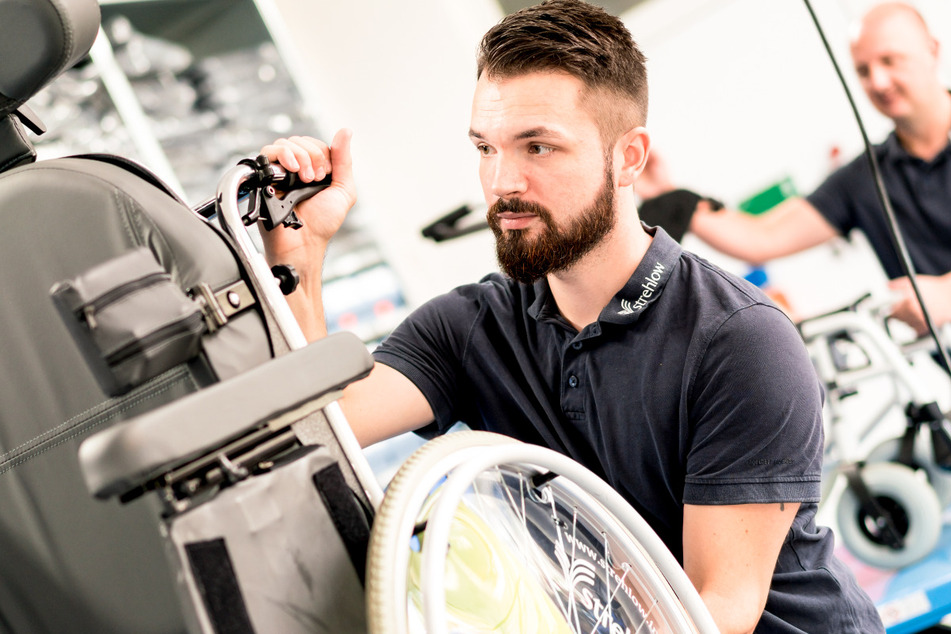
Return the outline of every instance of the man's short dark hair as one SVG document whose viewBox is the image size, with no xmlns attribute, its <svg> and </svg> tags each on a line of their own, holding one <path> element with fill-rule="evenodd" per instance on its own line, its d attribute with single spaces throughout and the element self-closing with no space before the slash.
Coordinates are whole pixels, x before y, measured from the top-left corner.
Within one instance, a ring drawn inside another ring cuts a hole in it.
<svg viewBox="0 0 951 634">
<path fill-rule="evenodd" d="M 633 125 L 643 125 L 646 121 L 648 98 L 646 60 L 622 21 L 598 7 L 579 0 L 548 0 L 508 15 L 485 34 L 479 49 L 477 61 L 477 77 L 504 79 L 535 72 L 565 72 L 582 81 L 588 89 L 589 96 L 596 98 L 605 92 L 616 96 L 636 109 L 629 121 L 618 120 L 603 122 L 602 134 L 615 137 Z M 608 116 L 613 119 L 628 119 L 614 112 Z"/>
</svg>

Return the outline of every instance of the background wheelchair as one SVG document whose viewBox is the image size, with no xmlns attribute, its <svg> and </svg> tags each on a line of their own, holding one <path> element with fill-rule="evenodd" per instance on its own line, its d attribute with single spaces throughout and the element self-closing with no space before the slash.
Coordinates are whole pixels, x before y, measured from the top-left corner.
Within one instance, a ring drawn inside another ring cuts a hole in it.
<svg viewBox="0 0 951 634">
<path fill-rule="evenodd" d="M 867 294 L 854 303 L 836 311 L 804 320 L 798 325 L 826 391 L 826 439 L 823 472 L 822 508 L 834 504 L 836 531 L 846 548 L 861 562 L 883 569 L 896 569 L 912 564 L 930 554 L 939 540 L 943 523 L 942 512 L 951 502 L 951 428 L 941 403 L 947 408 L 949 377 L 929 357 L 929 345 L 895 334 L 888 318 L 889 302 Z"/>
<path fill-rule="evenodd" d="M 274 279 L 281 275 L 285 292 L 294 284 L 291 271 L 271 272 L 244 228 L 259 214 L 262 226 L 293 222 L 292 201 L 315 190 L 295 189 L 291 177 L 260 160 L 243 162 L 223 176 L 213 207 L 192 210 L 148 170 L 119 157 L 90 155 L 37 162 L 23 126 L 40 133 L 43 126 L 24 104 L 34 93 L 84 56 L 98 33 L 98 6 L 91 0 L 0 0 L 0 251 L 3 255 L 0 351 L 0 632 L 299 632 L 470 628 L 521 632 L 543 622 L 553 631 L 717 631 L 701 601 L 677 562 L 636 513 L 590 472 L 556 453 L 486 434 L 453 434 L 425 446 L 403 466 L 384 497 L 335 402 L 345 384 L 367 375 L 372 363 L 363 343 L 344 332 L 307 346 Z M 274 187 L 288 191 L 284 198 L 271 196 Z M 99 498 L 119 498 L 123 505 L 93 500 Z M 206 220 L 211 208 L 221 225 Z"/>
</svg>

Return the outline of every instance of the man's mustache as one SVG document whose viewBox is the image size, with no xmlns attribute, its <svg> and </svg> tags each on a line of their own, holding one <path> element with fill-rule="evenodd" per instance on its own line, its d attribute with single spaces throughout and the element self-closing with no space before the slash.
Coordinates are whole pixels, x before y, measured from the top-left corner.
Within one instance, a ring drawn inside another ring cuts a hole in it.
<svg viewBox="0 0 951 634">
<path fill-rule="evenodd" d="M 498 215 L 505 212 L 516 213 L 527 213 L 539 216 L 546 224 L 550 224 L 551 214 L 548 209 L 538 203 L 526 201 L 519 198 L 510 198 L 506 199 L 500 198 L 494 203 L 490 207 L 487 212 L 487 220 L 491 226 L 498 227 Z"/>
</svg>

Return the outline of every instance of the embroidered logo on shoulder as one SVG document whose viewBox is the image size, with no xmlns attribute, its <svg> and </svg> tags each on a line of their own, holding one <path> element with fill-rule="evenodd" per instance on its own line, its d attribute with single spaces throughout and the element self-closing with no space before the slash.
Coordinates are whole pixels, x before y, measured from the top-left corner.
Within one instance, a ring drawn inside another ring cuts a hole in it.
<svg viewBox="0 0 951 634">
<path fill-rule="evenodd" d="M 633 303 L 625 299 L 620 299 L 621 309 L 616 313 L 619 315 L 629 315 L 642 310 L 649 304 L 662 277 L 666 267 L 661 262 L 656 262 L 652 271 L 644 277 L 644 281 L 641 285 L 642 290 L 637 300 Z"/>
</svg>

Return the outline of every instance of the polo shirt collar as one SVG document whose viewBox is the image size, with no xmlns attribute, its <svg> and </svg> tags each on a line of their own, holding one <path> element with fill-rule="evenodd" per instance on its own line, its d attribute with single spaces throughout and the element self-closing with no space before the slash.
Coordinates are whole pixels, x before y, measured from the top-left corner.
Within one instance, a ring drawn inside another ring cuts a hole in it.
<svg viewBox="0 0 951 634">
<path fill-rule="evenodd" d="M 901 144 L 896 134 L 893 130 L 880 145 L 881 149 L 879 156 L 879 160 L 886 160 L 894 164 L 903 161 L 920 161 L 922 160 L 909 154 Z M 951 155 L 951 134 L 949 134 L 948 143 L 929 163 L 935 164 L 944 156 Z"/>
<path fill-rule="evenodd" d="M 549 318 L 560 316 L 559 312 L 553 298 L 546 277 L 534 281 L 533 286 L 535 298 L 527 310 L 529 316 L 537 321 Z"/>
<path fill-rule="evenodd" d="M 949 141 L 939 153 L 930 161 L 925 161 L 918 157 L 912 155 L 903 147 L 898 138 L 896 133 L 892 131 L 880 146 L 881 150 L 878 154 L 879 161 L 886 161 L 894 165 L 905 163 L 917 163 L 935 165 L 946 157 L 946 155 L 951 154 L 951 136 L 949 136 Z"/>
<path fill-rule="evenodd" d="M 660 227 L 648 227 L 644 225 L 644 230 L 655 236 L 644 257 L 627 283 L 602 311 L 598 321 L 619 324 L 630 324 L 635 322 L 659 297 L 682 253 L 682 247 Z M 535 297 L 527 311 L 528 315 L 537 321 L 549 318 L 560 318 L 560 314 L 553 298 L 546 277 L 532 283 Z"/>
<path fill-rule="evenodd" d="M 659 226 L 647 230 L 654 233 L 654 239 L 635 271 L 627 283 L 603 310 L 599 318 L 600 322 L 619 324 L 632 324 L 658 300 L 682 254 L 682 247 Z"/>
<path fill-rule="evenodd" d="M 896 134 L 893 130 L 881 145 L 882 151 L 880 158 L 894 163 L 904 159 L 912 158 L 902 146 Z"/>
</svg>

